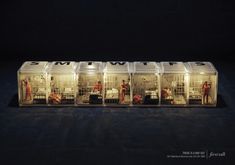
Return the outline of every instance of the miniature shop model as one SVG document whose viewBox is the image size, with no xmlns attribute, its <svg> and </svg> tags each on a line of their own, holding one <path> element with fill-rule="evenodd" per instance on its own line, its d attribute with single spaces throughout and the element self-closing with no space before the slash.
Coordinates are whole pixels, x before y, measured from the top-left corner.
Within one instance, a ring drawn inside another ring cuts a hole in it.
<svg viewBox="0 0 235 165">
<path fill-rule="evenodd" d="M 212 63 L 208 62 L 156 62 L 152 61 L 140 62 L 128 62 L 112 61 L 108 62 L 90 61 L 83 61 L 79 62 L 69 61 L 56 61 L 52 62 L 42 61 L 28 61 L 23 63 L 18 72 L 18 97 L 20 106 L 42 106 L 44 105 L 53 106 L 112 106 L 195 106 L 214 107 L 217 103 L 218 73 Z"/>
</svg>

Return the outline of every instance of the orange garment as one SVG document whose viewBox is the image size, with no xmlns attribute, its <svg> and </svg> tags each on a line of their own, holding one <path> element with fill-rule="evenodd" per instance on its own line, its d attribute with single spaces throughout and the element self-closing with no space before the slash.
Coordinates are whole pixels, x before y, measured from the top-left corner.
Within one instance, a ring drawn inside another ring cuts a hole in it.
<svg viewBox="0 0 235 165">
<path fill-rule="evenodd" d="M 96 83 L 93 89 L 93 91 L 97 91 L 101 92 L 102 90 L 102 84 L 98 83 Z"/>
<path fill-rule="evenodd" d="M 142 98 L 142 96 L 137 94 L 135 95 L 134 95 L 133 99 L 133 103 L 136 104 L 141 104 Z"/>
<path fill-rule="evenodd" d="M 163 98 L 167 98 L 168 97 L 168 93 L 167 93 L 166 89 L 162 89 L 161 92 L 162 99 Z"/>
<path fill-rule="evenodd" d="M 206 84 L 205 85 L 204 83 L 202 88 L 205 95 L 208 95 L 210 90 L 210 85 Z"/>
<path fill-rule="evenodd" d="M 209 94 L 211 86 L 206 82 L 205 82 L 202 87 L 203 93 L 203 103 L 206 104 L 208 103 Z"/>
<path fill-rule="evenodd" d="M 27 95 L 31 94 L 32 90 L 31 86 L 28 81 L 26 84 L 26 95 Z"/>
<path fill-rule="evenodd" d="M 52 92 L 49 96 L 49 100 L 51 100 L 53 104 L 59 104 L 61 101 L 61 95 L 57 94 L 53 92 L 53 94 Z"/>
<path fill-rule="evenodd" d="M 31 100 L 32 98 L 32 89 L 30 84 L 28 80 L 26 80 L 25 83 L 25 100 L 29 100 L 27 99 Z"/>
<path fill-rule="evenodd" d="M 125 83 L 122 83 L 121 86 L 120 97 L 120 101 L 123 103 L 125 99 L 125 95 L 126 89 L 127 87 Z"/>
</svg>

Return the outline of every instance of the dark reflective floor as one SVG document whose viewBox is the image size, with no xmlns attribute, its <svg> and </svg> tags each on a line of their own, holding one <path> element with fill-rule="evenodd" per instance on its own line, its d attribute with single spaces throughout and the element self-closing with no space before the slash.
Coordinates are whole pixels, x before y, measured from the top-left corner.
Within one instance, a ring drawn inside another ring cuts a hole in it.
<svg viewBox="0 0 235 165">
<path fill-rule="evenodd" d="M 234 107 L 235 84 L 234 64 L 226 62 L 216 63 L 215 64 L 219 72 L 219 85 L 218 106 L 215 108 L 84 108 L 70 107 L 48 108 L 44 107 L 22 108 L 18 108 L 17 103 L 17 88 L 16 71 L 20 64 L 14 63 L 13 67 L 9 63 L 1 67 L 1 84 L 0 88 L 2 94 L 0 102 L 0 160 L 9 164 L 28 164 L 85 164 L 153 164 L 180 161 L 192 164 L 200 162 L 214 164 L 234 161 L 235 147 L 235 105 Z M 167 155 L 175 155 L 180 154 L 184 151 L 201 151 L 209 153 L 226 152 L 226 157 L 215 157 L 195 159 L 179 159 L 167 158 Z"/>
</svg>

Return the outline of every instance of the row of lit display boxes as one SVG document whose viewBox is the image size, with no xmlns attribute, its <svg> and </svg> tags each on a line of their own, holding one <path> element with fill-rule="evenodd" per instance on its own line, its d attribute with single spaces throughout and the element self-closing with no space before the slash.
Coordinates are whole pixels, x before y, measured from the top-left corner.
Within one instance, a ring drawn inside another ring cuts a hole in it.
<svg viewBox="0 0 235 165">
<path fill-rule="evenodd" d="M 121 106 L 209 106 L 216 106 L 217 102 L 218 77 L 218 73 L 212 62 L 157 62 L 151 61 L 141 62 L 111 61 L 107 62 L 91 61 L 82 61 L 78 62 L 72 61 L 55 61 L 51 62 L 43 61 L 28 61 L 23 63 L 18 72 L 18 94 L 20 106 L 63 106 Z"/>
</svg>

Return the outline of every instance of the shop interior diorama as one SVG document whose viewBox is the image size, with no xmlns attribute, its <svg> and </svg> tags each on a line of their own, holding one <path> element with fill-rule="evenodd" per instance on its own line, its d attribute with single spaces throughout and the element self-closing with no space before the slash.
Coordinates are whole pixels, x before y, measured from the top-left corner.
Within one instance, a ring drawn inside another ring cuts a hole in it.
<svg viewBox="0 0 235 165">
<path fill-rule="evenodd" d="M 55 61 L 51 62 L 43 61 L 25 61 L 18 71 L 18 90 L 19 106 L 179 106 L 183 107 L 192 106 L 214 107 L 217 105 L 218 73 L 212 62 L 162 62 L 146 61 L 142 62 L 112 61 L 107 62 L 95 61 L 83 61 L 79 62 L 71 61 Z"/>
</svg>

